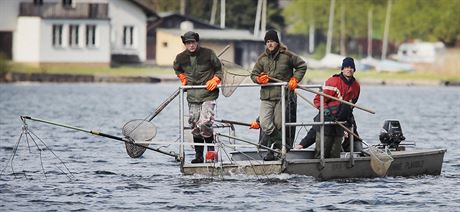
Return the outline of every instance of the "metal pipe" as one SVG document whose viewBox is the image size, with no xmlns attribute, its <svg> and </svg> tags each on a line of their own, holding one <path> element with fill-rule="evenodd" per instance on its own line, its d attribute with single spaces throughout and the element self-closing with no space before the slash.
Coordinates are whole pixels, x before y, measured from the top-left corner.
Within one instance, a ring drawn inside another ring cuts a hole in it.
<svg viewBox="0 0 460 212">
<path fill-rule="evenodd" d="M 283 159 L 285 156 L 287 151 L 286 148 L 286 133 L 285 120 L 286 116 L 285 112 L 286 110 L 285 105 L 286 105 L 285 101 L 286 93 L 285 88 L 286 90 L 286 86 L 281 86 L 281 115 L 282 121 L 281 125 L 282 143 L 282 153 Z"/>
<path fill-rule="evenodd" d="M 283 82 L 279 83 L 268 83 L 263 85 L 257 84 L 249 84 L 231 85 L 225 85 L 225 87 L 259 87 L 274 86 L 278 86 L 285 85 L 288 83 L 286 82 Z M 185 89 L 200 89 L 207 88 L 207 86 L 205 85 L 187 85 L 183 86 L 179 86 L 182 88 Z M 224 86 L 223 85 L 219 85 L 216 87 L 220 88 Z"/>
<path fill-rule="evenodd" d="M 184 140 L 184 89 L 182 88 L 180 88 L 179 101 L 179 115 L 180 135 L 180 143 L 183 145 L 180 145 L 179 152 L 180 158 L 181 156 L 181 161 L 185 160 L 184 142 L 185 138 Z"/>
<path fill-rule="evenodd" d="M 349 134 L 350 138 L 350 164 L 352 168 L 354 165 L 354 155 L 353 157 L 354 151 L 354 138 L 353 134 Z M 351 130 L 353 133 L 354 129 L 353 125 L 352 124 L 350 132 Z"/>
<path fill-rule="evenodd" d="M 218 133 L 216 133 L 217 136 L 221 136 L 237 140 L 253 145 L 263 149 L 269 150 L 277 153 L 281 154 L 283 153 L 279 151 L 263 145 L 254 143 L 241 138 L 236 137 L 222 134 Z"/>
<path fill-rule="evenodd" d="M 312 126 L 323 125 L 323 124 L 323 123 L 318 122 L 298 122 L 294 123 L 286 123 L 286 126 Z M 327 121 L 325 123 L 324 121 L 324 126 L 325 125 L 333 125 L 337 124 L 337 122 Z M 340 122 L 343 123 L 347 123 L 345 122 Z"/>
<path fill-rule="evenodd" d="M 321 95 L 320 98 L 320 121 L 322 124 L 320 127 L 320 162 L 322 167 L 326 166 L 325 165 L 324 156 L 324 96 Z M 322 88 L 320 88 L 321 93 L 322 92 Z"/>
</svg>

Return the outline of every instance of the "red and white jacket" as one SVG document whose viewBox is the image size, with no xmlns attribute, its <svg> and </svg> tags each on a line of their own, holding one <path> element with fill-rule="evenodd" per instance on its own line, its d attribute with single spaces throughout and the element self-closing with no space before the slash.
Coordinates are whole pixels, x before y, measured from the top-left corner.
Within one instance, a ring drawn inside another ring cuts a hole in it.
<svg viewBox="0 0 460 212">
<path fill-rule="evenodd" d="M 331 76 L 325 83 L 323 87 L 323 91 L 324 93 L 349 102 L 356 103 L 358 100 L 360 92 L 360 85 L 353 76 L 349 81 L 345 77 L 342 73 Z M 324 97 L 324 108 L 328 108 L 332 109 L 332 114 L 336 114 L 337 110 L 337 106 L 341 103 L 340 102 L 326 97 Z M 315 95 L 314 102 L 315 106 L 319 109 L 320 105 L 320 95 Z"/>
</svg>

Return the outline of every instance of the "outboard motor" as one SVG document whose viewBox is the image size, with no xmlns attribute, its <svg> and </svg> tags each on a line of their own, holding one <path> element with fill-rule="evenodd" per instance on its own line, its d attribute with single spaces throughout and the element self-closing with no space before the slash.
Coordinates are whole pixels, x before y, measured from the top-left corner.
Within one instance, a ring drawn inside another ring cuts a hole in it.
<svg viewBox="0 0 460 212">
<path fill-rule="evenodd" d="M 379 139 L 382 144 L 391 148 L 398 148 L 399 145 L 401 141 L 405 140 L 400 123 L 398 120 L 385 120 L 379 136 Z"/>
</svg>

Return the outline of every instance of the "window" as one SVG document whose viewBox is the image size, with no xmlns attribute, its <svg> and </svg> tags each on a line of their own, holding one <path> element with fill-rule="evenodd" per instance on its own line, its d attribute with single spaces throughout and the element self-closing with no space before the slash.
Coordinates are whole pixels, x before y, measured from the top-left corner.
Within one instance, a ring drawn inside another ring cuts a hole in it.
<svg viewBox="0 0 460 212">
<path fill-rule="evenodd" d="M 36 5 L 43 5 L 43 0 L 35 0 L 32 2 Z"/>
<path fill-rule="evenodd" d="M 78 46 L 79 42 L 79 25 L 69 25 L 69 45 L 70 47 L 74 47 Z"/>
<path fill-rule="evenodd" d="M 62 37 L 63 25 L 59 24 L 57 24 L 52 26 L 52 42 L 53 46 L 57 47 L 61 47 L 62 45 Z"/>
<path fill-rule="evenodd" d="M 134 45 L 134 26 L 124 26 L 123 31 L 123 45 L 129 47 L 133 47 Z"/>
<path fill-rule="evenodd" d="M 63 7 L 64 6 L 72 6 L 72 2 L 73 4 L 72 0 L 62 0 Z"/>
<path fill-rule="evenodd" d="M 96 25 L 86 25 L 86 46 L 89 47 L 95 47 L 96 45 Z"/>
</svg>

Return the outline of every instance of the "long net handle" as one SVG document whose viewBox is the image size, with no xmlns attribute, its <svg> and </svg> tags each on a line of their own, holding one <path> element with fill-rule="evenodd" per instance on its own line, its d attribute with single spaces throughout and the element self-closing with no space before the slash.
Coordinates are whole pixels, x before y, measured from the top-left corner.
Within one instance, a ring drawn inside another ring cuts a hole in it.
<svg viewBox="0 0 460 212">
<path fill-rule="evenodd" d="M 218 57 L 222 56 L 230 47 L 232 45 L 228 44 L 229 45 L 225 46 L 223 50 L 221 50 L 221 52 L 216 56 Z"/>
<path fill-rule="evenodd" d="M 251 124 L 249 123 L 242 122 L 230 120 L 220 119 L 222 120 L 216 119 L 213 121 L 219 122 L 231 124 L 234 124 L 244 126 L 251 126 Z"/>
<path fill-rule="evenodd" d="M 180 91 L 178 88 L 173 94 L 169 97 L 156 109 L 152 115 L 148 120 L 148 122 L 149 122 L 159 114 L 163 109 L 179 95 Z"/>
<path fill-rule="evenodd" d="M 335 100 L 346 104 L 357 108 L 370 113 L 373 114 L 375 114 L 375 112 L 362 106 L 357 105 L 350 102 L 346 101 L 343 100 L 327 94 L 310 89 L 302 87 L 298 87 L 298 89 L 301 89 L 315 94 L 319 95 Z M 271 79 L 278 82 L 285 82 L 278 79 L 272 77 L 268 77 Z"/>
<path fill-rule="evenodd" d="M 60 123 L 55 122 L 42 119 L 34 118 L 33 118 L 29 116 L 20 116 L 21 120 L 25 123 L 26 119 L 43 123 L 61 127 L 71 129 L 78 131 L 89 133 L 94 135 L 109 138 L 115 140 L 121 141 L 125 143 L 130 144 L 144 148 L 161 153 L 167 155 L 175 157 L 177 159 L 178 155 L 162 151 L 162 150 L 142 146 L 131 141 L 125 138 L 120 137 L 104 133 L 97 131 L 85 129 Z"/>
</svg>

